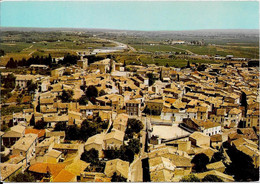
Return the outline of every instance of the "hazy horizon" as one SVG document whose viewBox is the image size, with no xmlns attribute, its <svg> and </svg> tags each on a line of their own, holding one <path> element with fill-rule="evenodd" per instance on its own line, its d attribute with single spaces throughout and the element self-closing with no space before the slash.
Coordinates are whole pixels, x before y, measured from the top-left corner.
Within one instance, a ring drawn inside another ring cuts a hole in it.
<svg viewBox="0 0 260 184">
<path fill-rule="evenodd" d="M 152 2 L 143 1 L 139 2 L 133 1 L 112 1 L 114 2 L 102 1 L 97 2 L 89 1 L 78 1 L 74 2 L 70 1 L 5 1 L 1 3 L 1 27 L 24 28 L 52 28 L 57 29 L 61 28 L 74 29 L 95 29 L 116 30 L 139 31 L 185 31 L 208 30 L 224 30 L 259 29 L 259 2 L 253 1 L 246 2 L 244 1 L 235 1 L 231 2 L 223 1 L 215 1 L 207 2 L 203 1 L 187 2 L 174 1 L 160 2 L 150 1 Z"/>
</svg>

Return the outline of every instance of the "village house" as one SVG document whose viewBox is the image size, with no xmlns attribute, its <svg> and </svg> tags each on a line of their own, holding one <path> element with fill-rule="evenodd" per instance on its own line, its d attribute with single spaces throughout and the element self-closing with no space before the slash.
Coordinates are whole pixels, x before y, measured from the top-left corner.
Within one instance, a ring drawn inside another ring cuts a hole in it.
<svg viewBox="0 0 260 184">
<path fill-rule="evenodd" d="M 99 70 L 101 74 L 103 73 L 107 73 L 110 69 L 112 62 L 112 60 L 110 59 L 103 59 L 105 60 L 98 61 L 90 64 L 89 66 L 89 70 Z"/>
<path fill-rule="evenodd" d="M 208 111 L 207 107 L 198 107 L 197 110 L 197 119 L 202 120 L 207 120 L 208 118 Z"/>
<path fill-rule="evenodd" d="M 65 131 L 48 131 L 47 133 L 46 131 L 45 137 L 47 138 L 56 137 L 54 138 L 58 137 L 60 142 L 63 142 L 65 138 Z"/>
<path fill-rule="evenodd" d="M 151 100 L 148 100 L 146 103 L 146 105 L 147 109 L 148 109 L 153 112 L 153 111 L 156 112 L 161 112 L 163 108 L 164 102 L 164 100 L 160 99 L 155 99 Z"/>
<path fill-rule="evenodd" d="M 230 110 L 228 114 L 228 118 L 231 123 L 235 123 L 237 126 L 242 117 L 242 111 L 240 109 L 234 108 Z"/>
<path fill-rule="evenodd" d="M 199 147 L 201 146 L 205 146 L 209 147 L 210 145 L 210 138 L 209 136 L 204 134 L 200 132 L 196 132 L 192 133 L 189 137 L 190 142 L 191 140 L 192 145 L 199 146 Z"/>
<path fill-rule="evenodd" d="M 35 157 L 35 149 L 38 142 L 38 138 L 37 134 L 35 134 L 29 133 L 31 134 L 26 134 L 25 136 L 21 138 L 11 147 L 12 153 L 12 155 L 21 155 L 25 157 L 26 159 L 26 165 L 28 165 L 33 157 Z"/>
<path fill-rule="evenodd" d="M 83 56 L 81 56 L 80 60 L 77 61 L 77 65 L 83 69 L 84 70 L 86 70 L 88 66 L 88 59 L 87 58 L 83 58 Z"/>
<path fill-rule="evenodd" d="M 125 101 L 126 107 L 126 113 L 130 116 L 140 116 L 141 114 L 141 109 L 140 111 L 141 105 L 141 104 L 139 100 L 133 99 L 131 100 L 129 100 Z"/>
<path fill-rule="evenodd" d="M 125 133 L 119 130 L 113 129 L 112 128 L 111 132 L 106 134 L 104 138 L 105 149 L 112 148 L 119 148 L 123 145 L 124 137 Z"/>
<path fill-rule="evenodd" d="M 57 78 L 62 76 L 65 71 L 66 68 L 64 67 L 60 67 L 62 68 L 58 68 L 56 69 L 51 71 L 51 77 Z"/>
<path fill-rule="evenodd" d="M 26 126 L 27 122 L 26 117 L 25 119 L 25 114 L 23 113 L 13 113 L 13 124 L 16 125 L 21 125 Z"/>
<path fill-rule="evenodd" d="M 222 124 L 220 125 L 224 125 L 225 121 L 227 117 L 226 109 L 217 109 L 217 110 L 216 114 L 212 120 L 212 121 Z"/>
<path fill-rule="evenodd" d="M 192 167 L 191 160 L 187 154 L 187 153 L 176 149 L 169 146 L 165 146 L 157 148 L 156 148 L 149 153 L 148 152 L 149 160 L 155 158 L 155 160 L 153 160 L 158 163 L 158 160 L 156 161 L 156 158 L 164 157 L 166 162 L 164 162 L 166 165 L 166 167 L 168 162 L 169 163 L 171 164 L 169 165 L 175 166 L 174 173 L 172 173 L 172 168 L 170 173 L 167 173 L 175 177 L 172 177 L 171 181 L 177 182 L 178 181 L 185 175 L 187 175 L 191 173 Z M 156 170 L 154 170 L 154 179 L 156 179 Z M 162 182 L 164 177 L 160 179 Z M 154 164 L 155 168 L 157 167 L 156 164 Z M 163 170 L 167 169 L 167 167 L 165 168 L 163 168 Z M 164 176 L 162 174 L 161 172 L 160 176 Z M 160 163 L 158 166 L 161 168 Z M 168 178 L 170 177 L 165 176 Z"/>
<path fill-rule="evenodd" d="M 174 177 L 174 172 L 176 167 L 168 158 L 160 157 L 156 157 L 149 159 L 149 164 L 150 178 L 152 182 L 172 182 L 172 180 Z"/>
<path fill-rule="evenodd" d="M 192 130 L 199 131 L 205 134 L 205 135 L 209 135 L 209 136 L 217 134 L 221 134 L 221 125 L 218 123 L 210 121 L 211 120 L 204 121 L 196 119 L 195 119 L 185 118 L 187 119 L 183 119 L 183 123 Z"/>
<path fill-rule="evenodd" d="M 126 128 L 127 128 L 128 116 L 127 114 L 118 114 L 114 120 L 113 124 L 113 128 L 119 130 L 123 132 L 125 132 Z"/>
<path fill-rule="evenodd" d="M 21 163 L 17 164 L 1 163 L 0 164 L 0 172 L 1 170 L 0 180 L 3 182 L 9 182 L 11 177 L 15 176 L 16 175 L 22 171 L 22 168 L 23 164 Z"/>
<path fill-rule="evenodd" d="M 97 134 L 88 138 L 88 140 L 86 142 L 84 147 L 86 151 L 88 151 L 93 148 L 99 152 L 99 157 L 102 157 L 103 156 L 104 142 L 105 134 L 103 133 L 99 133 L 101 134 Z"/>
<path fill-rule="evenodd" d="M 257 111 L 248 110 L 246 120 L 246 127 L 255 127 L 258 131 L 259 133 L 259 123 L 260 117 L 259 110 Z"/>
<path fill-rule="evenodd" d="M 55 115 L 57 116 L 44 117 L 43 119 L 45 123 L 46 122 L 48 127 L 52 127 L 54 128 L 57 123 L 63 123 L 68 124 L 69 119 L 67 115 L 59 116 Z"/>
<path fill-rule="evenodd" d="M 106 162 L 106 164 L 104 172 L 108 177 L 112 177 L 115 172 L 118 175 L 120 175 L 125 178 L 128 179 L 129 166 L 129 162 L 124 161 L 120 159 L 112 159 L 114 160 L 110 160 Z"/>
<path fill-rule="evenodd" d="M 2 137 L 3 145 L 6 147 L 10 147 L 15 144 L 15 142 L 19 140 L 22 136 L 23 138 L 25 134 L 25 127 L 23 126 L 17 125 L 12 127 L 11 127 L 9 131 L 5 132 L 3 136 Z"/>
<path fill-rule="evenodd" d="M 43 157 L 43 162 L 50 163 L 57 163 L 61 161 L 62 159 L 62 153 L 61 151 L 57 151 L 57 150 L 52 149 L 46 153 Z"/>
<path fill-rule="evenodd" d="M 18 86 L 21 88 L 25 88 L 27 87 L 27 83 L 32 80 L 34 83 L 36 79 L 36 76 L 32 75 L 15 75 L 16 79 L 15 80 L 15 84 L 16 88 Z"/>
<path fill-rule="evenodd" d="M 97 102 L 102 106 L 112 106 L 114 111 L 118 110 L 123 108 L 124 104 L 124 97 L 122 95 L 114 94 L 111 94 L 102 96 L 96 98 Z"/>
<path fill-rule="evenodd" d="M 212 135 L 210 138 L 210 143 L 211 147 L 215 148 L 216 149 L 220 149 L 221 146 L 223 141 L 222 139 L 222 135 L 220 134 L 214 134 L 216 135 Z"/>
</svg>

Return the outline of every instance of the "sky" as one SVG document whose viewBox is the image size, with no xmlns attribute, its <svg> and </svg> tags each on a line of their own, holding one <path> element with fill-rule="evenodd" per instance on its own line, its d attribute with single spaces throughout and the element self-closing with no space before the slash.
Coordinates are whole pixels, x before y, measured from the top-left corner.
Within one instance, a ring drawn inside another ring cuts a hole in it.
<svg viewBox="0 0 260 184">
<path fill-rule="evenodd" d="M 100 1 L 98 2 L 90 1 L 5 1 L 0 3 L 1 7 L 0 23 L 2 27 L 35 27 L 48 28 L 52 27 L 59 28 L 95 28 L 110 29 L 131 30 L 154 31 L 194 30 L 209 29 L 259 29 L 259 1 L 195 1 L 168 1 L 164 2 L 144 1 Z"/>
</svg>

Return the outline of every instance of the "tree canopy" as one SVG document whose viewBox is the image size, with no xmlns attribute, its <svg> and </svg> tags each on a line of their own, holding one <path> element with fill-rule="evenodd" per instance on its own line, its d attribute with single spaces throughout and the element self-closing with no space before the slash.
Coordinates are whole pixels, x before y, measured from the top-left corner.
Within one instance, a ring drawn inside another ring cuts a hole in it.
<svg viewBox="0 0 260 184">
<path fill-rule="evenodd" d="M 31 174 L 26 172 L 24 173 L 19 173 L 16 175 L 11 177 L 10 180 L 12 182 L 34 182 L 35 180 L 34 176 Z"/>
<path fill-rule="evenodd" d="M 72 96 L 73 98 L 74 92 L 71 90 L 63 90 L 62 93 L 61 97 L 60 97 L 63 103 L 70 102 L 72 101 Z"/>
<path fill-rule="evenodd" d="M 200 179 L 193 174 L 189 174 L 191 175 L 184 176 L 180 181 L 181 182 L 200 182 Z"/>
<path fill-rule="evenodd" d="M 98 95 L 98 91 L 96 87 L 92 85 L 88 87 L 86 91 L 86 95 L 88 98 L 89 100 L 91 97 L 95 97 L 95 99 Z"/>
<path fill-rule="evenodd" d="M 152 73 L 148 73 L 147 76 L 149 80 L 149 86 L 153 85 L 156 79 L 155 78 L 153 74 Z"/>
<path fill-rule="evenodd" d="M 120 175 L 117 175 L 117 173 L 115 171 L 112 176 L 111 182 L 126 182 L 127 180 L 127 179 Z"/>
<path fill-rule="evenodd" d="M 220 178 L 214 175 L 207 175 L 201 180 L 204 182 L 222 182 L 224 181 Z"/>
<path fill-rule="evenodd" d="M 196 172 L 203 172 L 207 170 L 206 167 L 206 166 L 209 162 L 209 160 L 208 156 L 203 153 L 198 153 L 200 154 L 195 155 L 191 161 L 191 163 L 195 164 L 194 165 L 193 170 Z"/>
<path fill-rule="evenodd" d="M 45 129 L 47 127 L 47 123 L 42 120 L 40 120 L 36 122 L 34 128 L 37 129 Z"/>
</svg>

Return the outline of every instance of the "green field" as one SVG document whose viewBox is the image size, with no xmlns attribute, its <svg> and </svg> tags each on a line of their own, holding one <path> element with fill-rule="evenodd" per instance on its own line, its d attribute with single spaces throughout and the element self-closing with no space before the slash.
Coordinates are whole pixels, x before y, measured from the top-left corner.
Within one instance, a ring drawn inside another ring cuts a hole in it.
<svg viewBox="0 0 260 184">
<path fill-rule="evenodd" d="M 138 50 L 139 51 L 155 52 L 173 52 L 171 53 L 176 52 L 183 52 L 183 50 L 176 48 L 171 47 L 173 46 L 167 45 L 162 45 L 160 44 L 156 45 L 140 44 L 132 44 L 131 46 Z"/>
<path fill-rule="evenodd" d="M 238 45 L 234 46 L 230 45 L 218 45 L 214 46 L 212 45 L 202 46 L 184 45 L 174 45 L 174 47 L 182 49 L 188 50 L 196 54 L 203 55 L 209 55 L 214 56 L 217 54 L 223 56 L 230 55 L 234 55 L 234 57 L 238 57 L 253 58 L 259 57 L 259 48 L 254 46 L 250 46 Z"/>
<path fill-rule="evenodd" d="M 0 37 L 1 39 L 0 45 L 0 49 L 4 51 L 5 55 L 1 59 L 0 64 L 5 65 L 12 56 L 15 60 L 19 60 L 23 58 L 28 58 L 32 56 L 47 56 L 50 54 L 54 57 L 63 57 L 67 53 L 76 54 L 77 51 L 86 51 L 97 48 L 104 47 L 112 47 L 116 45 L 110 42 L 104 41 L 97 38 L 91 37 L 86 34 L 71 33 L 55 32 L 3 32 Z"/>
</svg>

